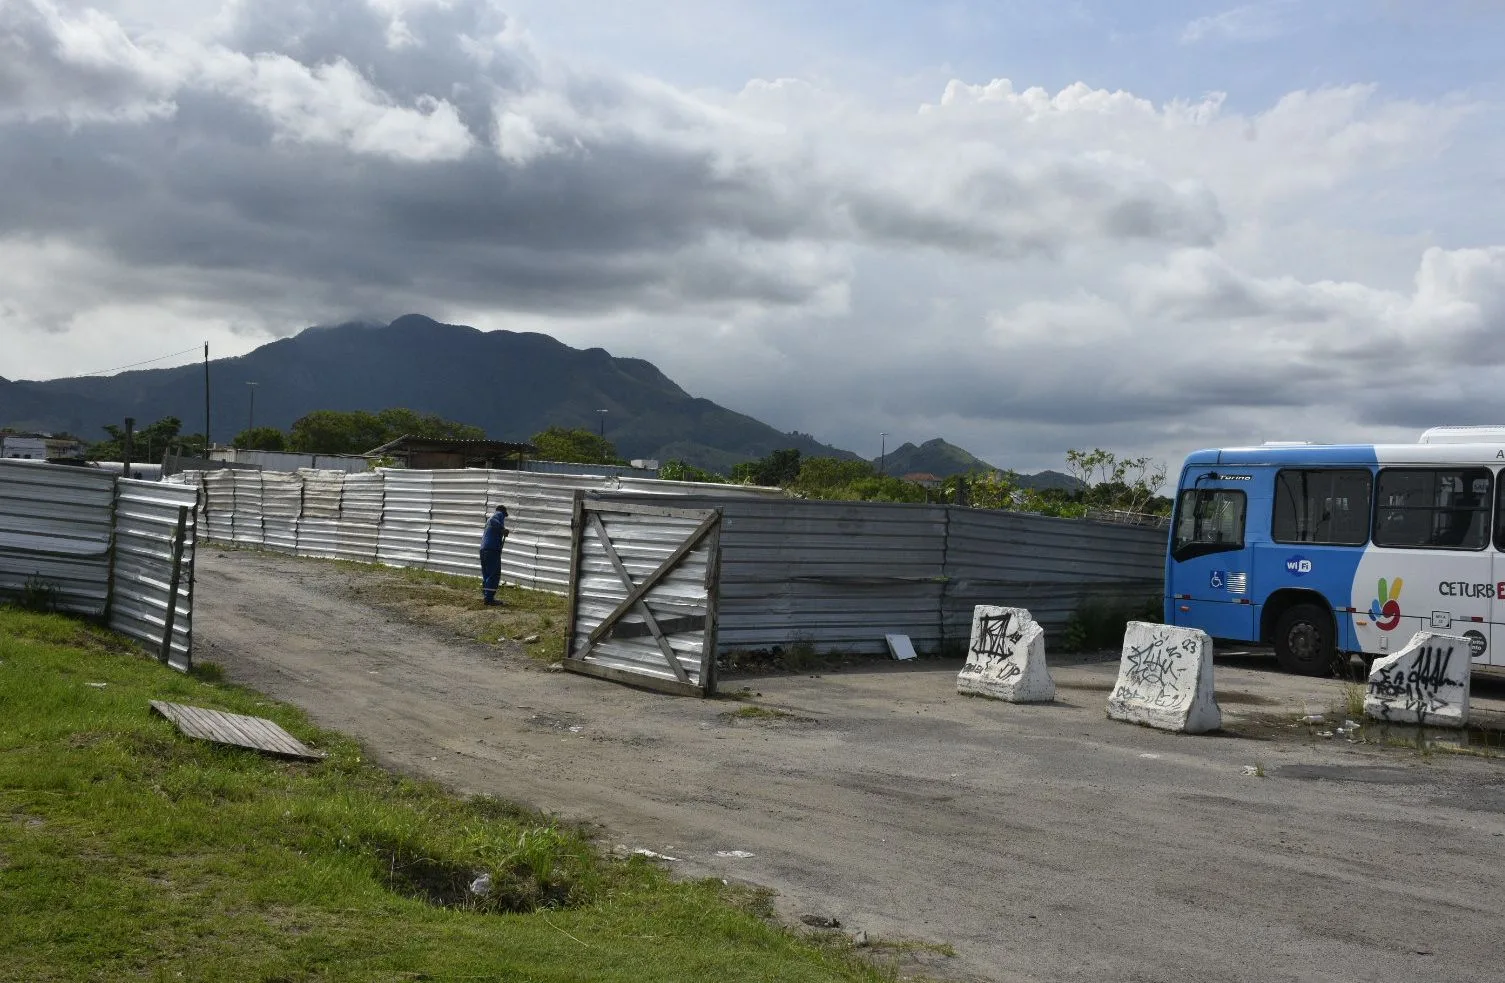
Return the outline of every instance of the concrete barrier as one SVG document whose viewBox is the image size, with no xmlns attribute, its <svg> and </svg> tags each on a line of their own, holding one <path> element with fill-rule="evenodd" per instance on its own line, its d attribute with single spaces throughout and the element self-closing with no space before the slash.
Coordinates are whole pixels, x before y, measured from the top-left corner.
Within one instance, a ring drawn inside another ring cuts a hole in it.
<svg viewBox="0 0 1505 983">
<path fill-rule="evenodd" d="M 1468 639 L 1421 630 L 1401 651 L 1375 661 L 1371 669 L 1364 706 L 1365 715 L 1376 720 L 1444 727 L 1464 727 L 1468 722 L 1471 669 L 1471 656 Z"/>
<path fill-rule="evenodd" d="M 1106 705 L 1108 717 L 1158 728 L 1189 733 L 1201 733 L 1216 730 L 1221 726 L 1221 714 L 1215 698 L 1211 638 L 1202 630 L 1131 621 L 1126 627 L 1118 679 Z"/>
<path fill-rule="evenodd" d="M 1015 703 L 1052 701 L 1055 696 L 1055 685 L 1049 674 L 1046 662 L 1043 628 L 1032 618 L 1028 609 L 980 605 L 975 607 L 967 661 L 957 679 L 957 693 L 984 696 Z"/>
</svg>

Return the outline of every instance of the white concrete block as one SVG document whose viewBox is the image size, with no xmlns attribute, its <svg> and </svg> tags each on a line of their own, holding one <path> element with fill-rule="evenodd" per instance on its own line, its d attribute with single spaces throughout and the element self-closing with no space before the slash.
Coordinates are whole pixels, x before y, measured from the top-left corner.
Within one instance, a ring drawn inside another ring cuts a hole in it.
<svg viewBox="0 0 1505 983">
<path fill-rule="evenodd" d="M 975 609 L 967 660 L 957 679 L 957 693 L 985 696 L 1014 703 L 1053 701 L 1056 687 L 1047 668 L 1043 629 L 1032 617 L 1027 609 L 1020 608 L 978 605 Z"/>
<path fill-rule="evenodd" d="M 1392 655 L 1376 660 L 1371 669 L 1364 706 L 1365 716 L 1381 721 L 1449 727 L 1464 727 L 1468 722 L 1471 669 L 1471 656 L 1468 638 L 1422 631 L 1416 633 L 1405 647 Z"/>
<path fill-rule="evenodd" d="M 917 658 L 917 653 L 913 647 L 911 639 L 905 634 L 885 634 L 885 640 L 893 658 L 897 660 L 909 660 Z"/>
<path fill-rule="evenodd" d="M 1203 733 L 1221 728 L 1221 713 L 1215 698 L 1211 638 L 1202 630 L 1131 621 L 1126 627 L 1118 678 L 1107 704 L 1108 717 L 1173 731 Z"/>
</svg>

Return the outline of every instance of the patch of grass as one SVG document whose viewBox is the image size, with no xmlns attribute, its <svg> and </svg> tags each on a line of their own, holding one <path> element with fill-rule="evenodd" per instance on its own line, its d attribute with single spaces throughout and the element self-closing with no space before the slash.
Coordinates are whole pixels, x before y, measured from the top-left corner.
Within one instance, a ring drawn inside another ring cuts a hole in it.
<svg viewBox="0 0 1505 983">
<path fill-rule="evenodd" d="M 714 882 L 677 883 L 642 857 L 617 861 L 599 855 L 582 830 L 492 799 L 456 800 L 431 784 L 395 777 L 364 763 L 360 746 L 253 692 L 171 671 L 98 629 L 59 617 L 0 609 L 0 978 L 39 982 L 143 979 L 239 981 L 508 979 L 546 981 L 885 980 L 892 974 L 798 939 L 766 918 L 767 903 Z M 318 764 L 288 762 L 186 738 L 146 708 L 153 697 L 270 718 L 330 756 Z M 482 873 L 492 882 L 485 894 L 470 887 Z"/>
<path fill-rule="evenodd" d="M 410 621 L 432 625 L 484 644 L 495 645 L 504 641 L 519 642 L 536 635 L 537 641 L 523 644 L 523 652 L 542 663 L 560 662 L 564 657 L 567 602 L 564 596 L 503 584 L 497 592 L 498 606 L 484 607 L 479 579 L 414 568 L 396 568 L 345 560 L 309 560 L 337 565 L 359 579 L 358 596 L 363 600 L 395 611 Z"/>
<path fill-rule="evenodd" d="M 1127 623 L 1133 621 L 1160 622 L 1164 616 L 1163 603 L 1159 597 L 1135 599 L 1087 599 L 1080 603 L 1069 619 L 1063 638 L 1063 650 L 1067 652 L 1088 652 L 1121 647 Z"/>
<path fill-rule="evenodd" d="M 789 671 L 799 673 L 808 671 L 816 667 L 820 662 L 821 658 L 812 641 L 807 637 L 796 637 L 780 652 L 780 660 L 785 668 Z"/>
<path fill-rule="evenodd" d="M 1341 692 L 1341 703 L 1338 710 L 1348 719 L 1363 722 L 1364 704 L 1368 685 L 1355 682 L 1345 682 Z"/>
<path fill-rule="evenodd" d="M 17 603 L 22 609 L 35 612 L 49 613 L 57 611 L 60 607 L 62 595 L 59 585 L 35 574 L 28 577 L 21 590 Z"/>
</svg>

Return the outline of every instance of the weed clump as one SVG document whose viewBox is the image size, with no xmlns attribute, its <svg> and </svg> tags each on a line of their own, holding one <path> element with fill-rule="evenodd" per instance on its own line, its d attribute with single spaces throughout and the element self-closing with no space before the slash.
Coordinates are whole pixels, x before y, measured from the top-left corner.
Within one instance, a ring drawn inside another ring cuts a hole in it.
<svg viewBox="0 0 1505 983">
<path fill-rule="evenodd" d="M 1163 617 L 1162 600 L 1158 597 L 1135 599 L 1088 599 L 1081 602 L 1068 621 L 1063 640 L 1064 651 L 1079 652 L 1118 648 L 1122 642 L 1127 623 L 1132 621 L 1159 622 Z"/>
</svg>

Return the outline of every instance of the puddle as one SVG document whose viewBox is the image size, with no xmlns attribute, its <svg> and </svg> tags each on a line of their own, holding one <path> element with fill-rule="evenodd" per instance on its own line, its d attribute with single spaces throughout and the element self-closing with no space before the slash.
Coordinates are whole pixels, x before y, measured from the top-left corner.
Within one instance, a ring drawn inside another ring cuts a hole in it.
<svg viewBox="0 0 1505 983">
<path fill-rule="evenodd" d="M 1364 741 L 1392 746 L 1407 746 L 1422 750 L 1446 750 L 1452 748 L 1467 748 L 1505 753 L 1505 731 L 1477 726 L 1462 729 L 1418 727 L 1392 723 L 1381 723 L 1366 720 L 1355 736 Z"/>
<path fill-rule="evenodd" d="M 1218 704 L 1239 705 L 1270 706 L 1278 705 L 1279 701 L 1275 699 L 1241 691 L 1233 692 L 1218 692 L 1215 697 Z"/>
<path fill-rule="evenodd" d="M 1057 690 L 1073 690 L 1111 692 L 1116 684 L 1116 680 L 1108 680 L 1103 682 L 1068 682 L 1056 681 Z"/>
<path fill-rule="evenodd" d="M 1393 785 L 1415 784 L 1429 781 L 1427 776 L 1419 774 L 1415 769 L 1390 766 L 1356 766 L 1292 764 L 1274 769 L 1281 777 L 1310 780 Z"/>
</svg>

